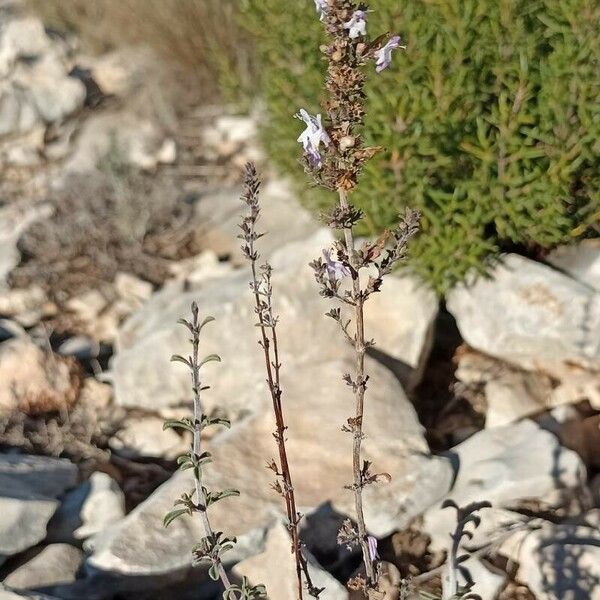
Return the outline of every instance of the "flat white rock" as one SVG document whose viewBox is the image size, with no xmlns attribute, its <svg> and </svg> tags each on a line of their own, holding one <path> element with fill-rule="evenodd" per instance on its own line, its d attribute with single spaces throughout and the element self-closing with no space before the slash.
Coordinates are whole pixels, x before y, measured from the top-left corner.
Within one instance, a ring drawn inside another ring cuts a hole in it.
<svg viewBox="0 0 600 600">
<path fill-rule="evenodd" d="M 550 267 L 514 254 L 507 254 L 487 279 L 479 278 L 471 285 L 460 285 L 450 292 L 447 299 L 448 310 L 453 314 L 464 340 L 471 346 L 485 353 L 527 369 L 544 371 L 558 375 L 569 372 L 574 365 L 595 369 L 600 367 L 600 294 L 590 287 Z"/>
</svg>

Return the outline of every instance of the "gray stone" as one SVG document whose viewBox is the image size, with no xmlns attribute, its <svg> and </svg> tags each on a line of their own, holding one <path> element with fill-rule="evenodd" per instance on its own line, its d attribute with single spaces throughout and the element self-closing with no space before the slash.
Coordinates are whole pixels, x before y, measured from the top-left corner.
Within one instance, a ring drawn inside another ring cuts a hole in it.
<svg viewBox="0 0 600 600">
<path fill-rule="evenodd" d="M 27 133 L 40 125 L 61 121 L 82 107 L 85 97 L 85 88 L 82 82 L 68 76 L 68 70 L 64 58 L 64 50 L 60 42 L 51 40 L 46 34 L 41 21 L 31 18 L 10 20 L 0 32 L 0 135 Z M 25 156 L 29 162 L 33 156 L 27 149 L 27 142 L 19 151 L 19 155 L 14 155 L 9 160 L 13 162 L 22 162 Z"/>
<path fill-rule="evenodd" d="M 390 473 L 392 483 L 367 486 L 365 493 L 366 521 L 372 533 L 380 537 L 402 527 L 445 494 L 450 486 L 454 470 L 446 459 L 429 456 L 422 429 L 412 406 L 394 377 L 384 367 L 367 358 L 367 369 L 370 375 L 365 421 L 364 459 L 372 461 L 374 471 Z M 351 480 L 351 438 L 340 429 L 348 417 L 351 392 L 337 376 L 352 367 L 349 360 L 306 363 L 282 377 L 286 418 L 288 425 L 288 451 L 299 508 L 304 513 L 330 500 L 340 513 L 353 513 L 353 495 L 342 487 Z M 256 404 L 255 412 L 212 441 L 209 447 L 215 462 L 206 468 L 205 483 L 211 489 L 237 488 L 242 496 L 223 501 L 211 506 L 211 519 L 215 529 L 235 535 L 242 539 L 255 539 L 283 508 L 281 498 L 271 489 L 272 475 L 263 465 L 277 453 L 272 436 L 274 425 L 262 371 L 257 371 L 253 380 L 247 380 L 240 401 Z M 189 550 L 202 534 L 197 519 L 181 518 L 165 531 L 160 521 L 177 497 L 191 488 L 191 476 L 188 470 L 176 474 L 118 524 L 93 539 L 94 552 L 89 563 L 96 569 L 147 575 L 181 568 L 189 563 Z M 258 546 L 249 545 L 247 555 L 256 554 Z"/>
<path fill-rule="evenodd" d="M 561 246 L 550 253 L 546 259 L 551 264 L 555 267 L 563 271 L 572 277 L 600 292 L 600 240 L 596 239 L 584 240 L 575 245 L 565 246 Z"/>
<path fill-rule="evenodd" d="M 503 261 L 492 273 L 489 279 L 480 278 L 471 285 L 459 286 L 450 292 L 447 299 L 447 307 L 456 319 L 459 330 L 467 343 L 476 349 L 527 369 L 549 372 L 556 376 L 570 372 L 574 365 L 591 368 L 600 368 L 600 295 L 591 288 L 549 267 L 514 254 L 503 256 Z"/>
<path fill-rule="evenodd" d="M 109 447 L 120 455 L 130 458 L 148 457 L 163 458 L 172 460 L 183 454 L 189 449 L 191 441 L 191 434 L 181 436 L 173 429 L 163 430 L 164 419 L 156 416 L 146 415 L 127 418 L 122 422 L 118 432 L 109 441 Z"/>
<path fill-rule="evenodd" d="M 125 500 L 124 495 L 119 486 L 109 475 L 101 472 L 94 472 L 89 479 L 73 490 L 67 493 L 48 526 L 48 540 L 54 542 L 61 542 L 70 543 L 76 540 L 83 540 L 102 531 L 122 519 L 125 515 Z"/>
<path fill-rule="evenodd" d="M 248 269 L 242 269 L 225 276 L 201 280 L 197 283 L 171 285 L 151 297 L 142 308 L 124 323 L 120 330 L 111 367 L 114 375 L 115 399 L 121 406 L 154 410 L 189 402 L 189 377 L 185 370 L 169 363 L 170 355 L 188 352 L 187 331 L 176 321 L 189 315 L 191 301 L 197 301 L 203 315 L 211 315 L 218 319 L 203 330 L 202 351 L 208 353 L 216 352 L 222 357 L 222 366 L 207 365 L 206 375 L 214 386 L 208 401 L 208 410 L 217 406 L 227 411 L 232 419 L 243 412 L 260 410 L 262 400 L 257 402 L 252 386 L 262 385 L 264 364 L 257 340 L 253 302 L 248 286 Z M 321 298 L 308 263 L 331 243 L 330 231 L 321 230 L 306 240 L 286 245 L 273 255 L 274 307 L 280 318 L 280 354 L 286 370 L 291 372 L 299 365 L 318 360 L 326 361 L 353 355 L 335 322 L 323 314 L 335 305 Z M 375 338 L 378 352 L 387 355 L 389 366 L 404 365 L 409 383 L 414 383 L 427 355 L 432 325 L 437 309 L 435 297 L 409 279 L 390 276 L 384 284 L 382 291 L 371 298 L 367 312 L 367 336 Z M 235 368 L 236 377 L 229 376 L 230 368 Z"/>
<path fill-rule="evenodd" d="M 517 565 L 516 580 L 528 586 L 537 600 L 598 600 L 600 596 L 600 537 L 597 527 L 589 527 L 572 524 L 553 524 L 537 519 L 527 528 L 523 528 L 512 535 L 499 547 L 498 552 Z"/>
<path fill-rule="evenodd" d="M 101 161 L 112 153 L 125 163 L 133 167 L 144 170 L 154 170 L 168 156 L 168 147 L 172 146 L 172 142 L 155 122 L 126 111 L 106 112 L 92 116 L 85 121 L 74 143 L 71 157 L 66 162 L 63 177 L 65 179 L 74 174 L 87 173 L 96 169 Z"/>
<path fill-rule="evenodd" d="M 34 57 L 42 55 L 46 53 L 50 50 L 51 46 L 50 38 L 47 36 L 41 21 L 32 17 L 18 18 L 9 20 L 3 27 L 0 33 L 0 76 L 5 77 L 9 74 L 15 63 L 18 58 L 27 57 Z"/>
<path fill-rule="evenodd" d="M 48 54 L 44 56 L 31 65 L 20 64 L 13 76 L 13 82 L 17 89 L 26 90 L 26 101 L 32 106 L 39 121 L 43 123 L 59 122 L 81 108 L 85 99 L 85 88 L 82 82 L 74 78 L 67 76 L 65 65 L 56 56 Z"/>
<path fill-rule="evenodd" d="M 31 327 L 36 324 L 49 309 L 49 302 L 43 289 L 37 286 L 31 286 L 25 289 L 10 289 L 2 290 L 0 286 L 0 314 L 10 317 L 25 327 Z"/>
<path fill-rule="evenodd" d="M 20 593 L 17 591 L 12 590 L 6 587 L 0 582 L 0 600 L 59 600 L 58 598 L 49 596 L 50 595 L 36 593 L 24 592 Z"/>
<path fill-rule="evenodd" d="M 10 573 L 4 580 L 4 584 L 15 589 L 38 589 L 49 588 L 56 585 L 65 584 L 75 581 L 77 573 L 83 560 L 83 554 L 81 550 L 67 544 L 52 544 L 45 547 L 33 558 Z"/>
<path fill-rule="evenodd" d="M 46 204 L 34 206 L 16 203 L 0 208 L 0 290 L 7 289 L 6 279 L 11 270 L 20 262 L 20 254 L 17 248 L 17 243 L 20 237 L 31 224 L 40 219 L 50 216 L 53 208 Z"/>
<path fill-rule="evenodd" d="M 495 600 L 503 588 L 508 578 L 506 574 L 501 572 L 497 569 L 493 570 L 477 558 L 471 557 L 462 564 L 462 567 L 468 571 L 474 585 L 471 589 L 471 593 L 476 594 L 484 600 Z M 461 576 L 458 583 L 465 586 L 468 582 Z"/>
<path fill-rule="evenodd" d="M 245 559 L 234 567 L 233 572 L 240 577 L 246 576 L 253 585 L 262 584 L 266 586 L 268 597 L 273 600 L 296 600 L 298 596 L 296 571 L 294 557 L 290 551 L 291 543 L 289 532 L 283 523 L 278 521 L 268 530 L 263 551 L 256 555 Z M 309 574 L 314 585 L 319 588 L 326 588 L 318 597 L 322 600 L 348 600 L 348 593 L 344 586 L 320 566 L 314 558 L 308 553 L 304 553 L 307 559 Z"/>
<path fill-rule="evenodd" d="M 60 503 L 55 499 L 75 485 L 77 477 L 77 467 L 66 460 L 15 454 L 0 455 L 0 555 L 9 556 L 20 552 L 37 544 L 46 537 L 46 526 Z"/>
<path fill-rule="evenodd" d="M 575 452 L 562 447 L 554 435 L 541 429 L 531 421 L 526 420 L 519 423 L 481 431 L 451 450 L 458 469 L 452 488 L 442 502 L 426 511 L 424 517 L 424 529 L 432 538 L 432 548 L 437 550 L 446 548 L 448 536 L 456 527 L 456 516 L 454 510 L 442 508 L 443 501 L 451 498 L 460 508 L 474 502 L 486 501 L 491 503 L 493 508 L 480 511 L 482 523 L 476 535 L 484 539 L 500 527 L 500 521 L 510 522 L 511 518 L 497 509 L 518 505 L 519 501 L 534 499 L 545 505 L 559 500 L 561 494 L 585 485 L 586 471 L 582 462 Z"/>
</svg>

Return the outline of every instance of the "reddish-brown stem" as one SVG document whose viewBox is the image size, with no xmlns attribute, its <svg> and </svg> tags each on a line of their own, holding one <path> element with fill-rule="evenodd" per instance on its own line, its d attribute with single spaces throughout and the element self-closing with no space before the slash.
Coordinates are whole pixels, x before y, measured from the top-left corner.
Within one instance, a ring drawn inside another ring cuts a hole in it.
<svg viewBox="0 0 600 600">
<path fill-rule="evenodd" d="M 260 307 L 261 301 L 258 291 L 259 282 L 256 270 L 256 261 L 252 259 L 251 264 L 254 295 L 261 333 L 261 345 L 264 353 L 268 384 L 272 400 L 276 426 L 275 438 L 277 442 L 281 471 L 281 476 L 283 480 L 283 492 L 288 520 L 288 526 L 292 539 L 292 551 L 295 557 L 299 600 L 303 599 L 303 590 L 302 573 L 304 569 L 304 557 L 302 556 L 297 524 L 298 518 L 292 479 L 290 471 L 285 440 L 285 432 L 286 428 L 284 418 L 281 399 L 279 353 L 275 326 L 269 327 L 271 331 L 271 340 L 264 322 L 264 317 Z M 269 299 L 269 312 L 272 319 L 272 312 Z M 274 358 L 271 358 L 271 346 L 272 346 Z"/>
<path fill-rule="evenodd" d="M 263 274 L 259 277 L 257 265 L 258 254 L 255 250 L 255 241 L 260 237 L 255 228 L 259 215 L 258 192 L 260 185 L 254 166 L 249 163 L 246 174 L 246 192 L 242 199 L 248 204 L 250 211 L 249 216 L 244 219 L 241 226 L 242 232 L 241 238 L 245 240 L 244 253 L 250 262 L 252 278 L 251 283 L 260 333 L 260 344 L 263 349 L 268 385 L 272 401 L 276 430 L 274 434 L 277 444 L 279 459 L 279 467 L 272 465 L 278 479 L 276 486 L 281 491 L 285 504 L 289 531 L 292 539 L 291 548 L 295 560 L 298 600 L 304 600 L 303 576 L 309 594 L 314 597 L 318 597 L 320 590 L 314 587 L 309 574 L 306 560 L 304 556 L 298 530 L 298 523 L 300 519 L 296 504 L 294 489 L 288 458 L 285 438 L 286 430 L 282 400 L 282 392 L 280 382 L 280 359 L 276 326 L 278 322 L 272 311 L 271 267 L 267 264 L 262 266 Z"/>
</svg>

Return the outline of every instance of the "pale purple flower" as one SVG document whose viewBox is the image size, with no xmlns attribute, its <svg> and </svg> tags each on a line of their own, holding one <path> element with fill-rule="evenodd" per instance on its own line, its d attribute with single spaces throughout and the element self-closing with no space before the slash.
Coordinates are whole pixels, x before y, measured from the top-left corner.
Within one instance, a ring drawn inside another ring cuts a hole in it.
<svg viewBox="0 0 600 600">
<path fill-rule="evenodd" d="M 378 543 L 375 537 L 368 535 L 367 539 L 369 554 L 371 561 L 373 562 L 380 558 L 378 552 Z"/>
<path fill-rule="evenodd" d="M 387 68 L 391 63 L 393 49 L 400 48 L 404 49 L 407 47 L 400 44 L 401 36 L 394 36 L 379 50 L 375 52 L 376 62 L 376 70 L 378 73 Z"/>
<path fill-rule="evenodd" d="M 331 250 L 323 250 L 324 261 L 327 271 L 329 277 L 334 280 L 338 280 L 351 275 L 350 269 L 340 261 L 335 260 L 331 258 Z"/>
<path fill-rule="evenodd" d="M 328 2 L 328 0 L 314 0 L 316 9 L 319 14 L 320 20 L 320 21 L 324 21 L 326 17 Z"/>
<path fill-rule="evenodd" d="M 363 10 L 356 10 L 353 14 L 351 19 L 344 24 L 344 28 L 349 30 L 349 36 L 351 39 L 355 39 L 360 36 L 366 36 L 367 34 L 366 28 L 367 22 L 367 12 Z"/>
<path fill-rule="evenodd" d="M 306 110 L 300 109 L 299 113 L 295 116 L 305 123 L 306 128 L 296 140 L 303 145 L 305 155 L 312 166 L 317 168 L 321 166 L 321 156 L 319 150 L 320 145 L 322 142 L 325 146 L 329 146 L 331 140 L 323 126 L 320 113 L 315 117 L 308 114 Z"/>
</svg>

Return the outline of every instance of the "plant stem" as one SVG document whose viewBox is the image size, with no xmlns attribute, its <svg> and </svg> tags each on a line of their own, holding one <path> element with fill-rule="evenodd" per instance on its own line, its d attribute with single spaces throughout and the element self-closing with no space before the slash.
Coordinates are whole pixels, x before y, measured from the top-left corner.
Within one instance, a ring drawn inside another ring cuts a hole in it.
<svg viewBox="0 0 600 600">
<path fill-rule="evenodd" d="M 353 269 L 352 279 L 355 313 L 355 328 L 354 347 L 356 359 L 356 376 L 355 409 L 353 433 L 353 473 L 354 479 L 353 488 L 359 540 L 362 550 L 368 586 L 374 585 L 376 577 L 369 551 L 366 526 L 364 517 L 362 493 L 364 485 L 362 474 L 361 448 L 363 436 L 364 399 L 366 386 L 365 379 L 364 359 L 366 351 L 364 327 L 364 319 L 363 300 L 355 257 L 355 245 L 352 227 L 344 227 L 344 235 L 349 261 Z M 347 194 L 342 190 L 338 190 L 341 209 L 348 209 Z"/>
<path fill-rule="evenodd" d="M 255 249 L 255 241 L 263 235 L 256 232 L 256 226 L 260 213 L 260 207 L 258 199 L 260 184 L 254 165 L 250 163 L 246 164 L 245 193 L 242 198 L 249 208 L 249 215 L 244 218 L 240 227 L 243 233 L 239 237 L 246 241 L 242 249 L 251 266 L 251 287 L 254 297 L 255 309 L 261 333 L 259 344 L 263 349 L 268 385 L 272 401 L 276 430 L 274 434 L 277 444 L 279 459 L 279 467 L 275 462 L 269 466 L 275 473 L 278 479 L 274 487 L 284 498 L 288 522 L 287 526 L 292 539 L 291 551 L 294 556 L 297 579 L 297 598 L 303 600 L 303 575 L 305 579 L 308 594 L 317 599 L 321 590 L 314 586 L 311 580 L 299 535 L 298 526 L 301 516 L 297 510 L 293 483 L 287 453 L 285 434 L 287 427 L 285 423 L 282 401 L 282 391 L 280 383 L 280 364 L 277 331 L 277 318 L 273 313 L 272 299 L 271 268 L 268 263 L 261 266 L 262 273 L 259 277 L 257 265 L 259 255 Z"/>
<path fill-rule="evenodd" d="M 193 314 L 192 344 L 193 348 L 191 360 L 191 365 L 194 401 L 194 421 L 193 444 L 193 452 L 196 458 L 199 458 L 201 454 L 201 426 L 203 411 L 200 388 L 201 388 L 200 376 L 199 353 L 199 332 L 198 311 L 194 309 Z M 214 535 L 207 513 L 207 500 L 201 482 L 200 476 L 198 471 L 194 468 L 194 474 L 196 497 L 198 506 L 200 507 L 199 512 L 205 536 L 210 537 Z M 230 588 L 231 584 L 224 567 L 220 559 L 216 557 L 218 572 L 222 583 L 226 590 Z"/>
<path fill-rule="evenodd" d="M 268 384 L 271 396 L 276 425 L 275 438 L 277 442 L 281 470 L 280 474 L 283 480 L 283 490 L 288 520 L 288 526 L 292 539 L 292 551 L 295 557 L 299 600 L 303 598 L 302 572 L 306 567 L 300 544 L 297 525 L 298 519 L 293 484 L 287 456 L 287 451 L 285 441 L 285 424 L 281 399 L 282 391 L 280 385 L 280 364 L 276 330 L 273 321 L 270 294 L 267 298 L 269 316 L 272 324 L 270 328 L 272 336 L 270 340 L 261 307 L 261 300 L 258 292 L 259 284 L 256 267 L 256 260 L 252 260 L 251 264 L 254 295 L 261 333 L 261 345 L 264 353 Z M 271 346 L 273 350 L 274 358 L 271 358 Z"/>
</svg>

